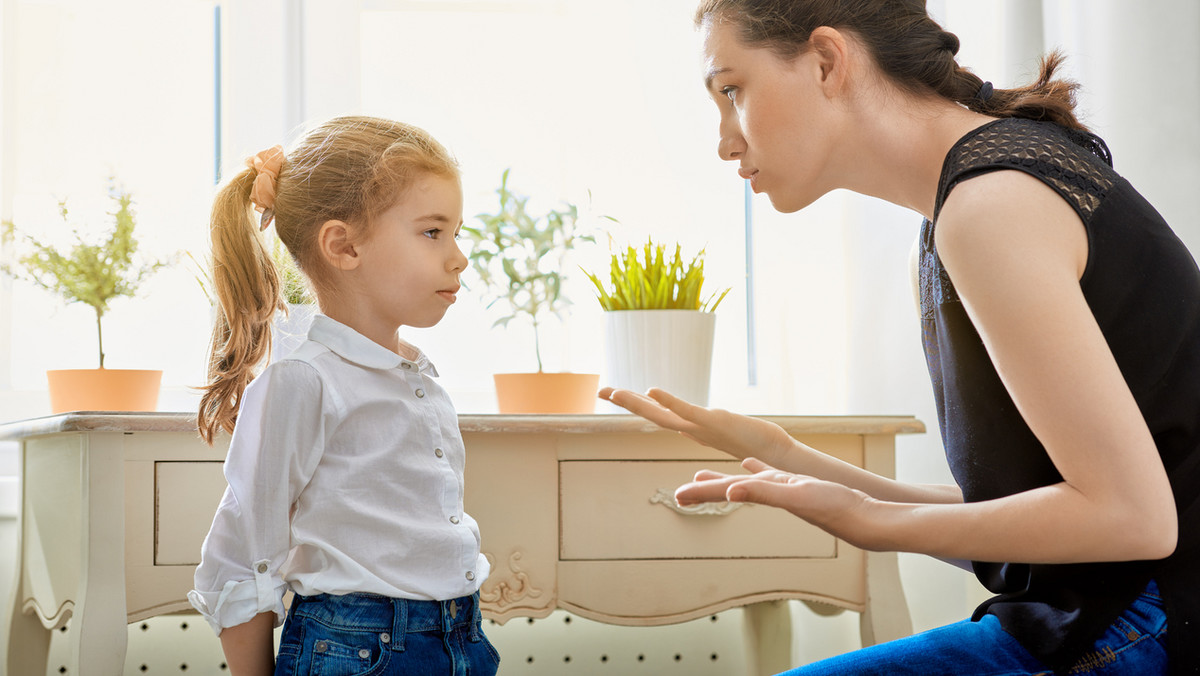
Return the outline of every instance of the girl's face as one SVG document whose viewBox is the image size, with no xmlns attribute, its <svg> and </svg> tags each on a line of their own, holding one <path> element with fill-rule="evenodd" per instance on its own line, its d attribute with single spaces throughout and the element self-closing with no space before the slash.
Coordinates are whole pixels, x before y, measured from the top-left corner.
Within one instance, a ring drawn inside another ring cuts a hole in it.
<svg viewBox="0 0 1200 676">
<path fill-rule="evenodd" d="M 836 186 L 831 179 L 830 161 L 833 157 L 835 122 L 825 86 L 827 69 L 815 51 L 807 51 L 790 60 L 784 60 L 769 49 L 748 47 L 739 42 L 736 25 L 728 21 L 710 20 L 703 25 L 705 85 L 720 111 L 718 154 L 723 160 L 740 162 L 739 175 L 749 180 L 753 191 L 766 193 L 776 209 L 782 212 L 793 212 L 809 204 Z"/>
<path fill-rule="evenodd" d="M 393 326 L 429 327 L 435 325 L 455 301 L 460 285 L 459 276 L 468 263 L 456 240 L 463 221 L 462 192 L 458 179 L 428 175 L 414 182 L 399 198 L 398 202 L 379 216 L 367 240 L 357 247 L 362 260 L 360 294 L 375 316 Z"/>
</svg>

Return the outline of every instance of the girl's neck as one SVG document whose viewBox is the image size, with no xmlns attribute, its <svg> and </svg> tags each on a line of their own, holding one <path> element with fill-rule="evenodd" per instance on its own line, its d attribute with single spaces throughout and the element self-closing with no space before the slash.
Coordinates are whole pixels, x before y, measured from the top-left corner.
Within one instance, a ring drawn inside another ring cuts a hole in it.
<svg viewBox="0 0 1200 676">
<path fill-rule="evenodd" d="M 340 323 L 351 328 L 381 346 L 409 360 L 415 360 L 419 355 L 415 347 L 400 339 L 398 333 L 399 327 L 377 320 L 371 320 L 361 313 L 357 312 L 352 303 L 335 302 L 321 303 L 322 313 Z"/>
</svg>

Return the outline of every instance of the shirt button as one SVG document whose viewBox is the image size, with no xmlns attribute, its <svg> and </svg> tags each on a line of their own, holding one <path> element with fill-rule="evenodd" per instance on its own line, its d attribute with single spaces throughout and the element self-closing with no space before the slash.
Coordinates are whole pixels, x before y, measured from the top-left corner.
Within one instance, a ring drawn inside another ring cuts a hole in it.
<svg viewBox="0 0 1200 676">
<path fill-rule="evenodd" d="M 256 569 L 258 573 L 263 574 L 267 573 L 268 569 L 268 565 L 265 563 L 261 563 L 257 565 Z"/>
<path fill-rule="evenodd" d="M 449 520 L 453 524 L 458 524 L 460 519 L 456 516 L 451 516 Z"/>
<path fill-rule="evenodd" d="M 369 649 L 360 649 L 359 654 L 358 652 L 360 658 L 365 659 L 369 658 L 371 654 Z"/>
<path fill-rule="evenodd" d="M 380 635 L 380 639 L 382 643 L 386 644 L 390 642 L 390 634 L 385 632 Z"/>
<path fill-rule="evenodd" d="M 436 457 L 441 458 L 444 456 L 444 451 L 440 448 L 436 448 L 434 452 Z"/>
<path fill-rule="evenodd" d="M 465 576 L 467 580 L 472 581 L 475 579 L 475 574 L 471 571 L 467 571 Z"/>
<path fill-rule="evenodd" d="M 424 398 L 425 394 L 424 390 L 422 389 L 417 389 L 414 394 L 418 398 Z"/>
<path fill-rule="evenodd" d="M 413 365 L 407 362 L 402 362 L 401 367 L 404 370 L 411 370 Z"/>
</svg>

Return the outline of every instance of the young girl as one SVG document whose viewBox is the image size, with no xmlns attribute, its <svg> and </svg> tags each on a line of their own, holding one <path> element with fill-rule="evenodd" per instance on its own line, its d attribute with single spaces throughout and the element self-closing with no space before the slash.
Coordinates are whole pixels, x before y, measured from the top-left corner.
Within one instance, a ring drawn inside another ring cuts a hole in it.
<svg viewBox="0 0 1200 676">
<path fill-rule="evenodd" d="M 797 442 L 769 423 L 689 404 L 666 393 L 601 392 L 632 411 L 744 459 L 751 475 L 729 476 L 704 471 L 675 494 L 682 504 L 730 499 L 779 506 L 866 550 L 901 550 L 968 562 L 983 585 L 996 594 L 967 621 L 802 668 L 795 674 L 965 675 L 1200 673 L 1200 273 L 1193 258 L 1156 211 L 1113 169 L 1106 146 L 1073 115 L 1073 84 L 1054 79 L 1058 57 L 1047 58 L 1035 85 L 999 90 L 955 63 L 959 42 L 930 19 L 921 0 L 705 0 L 696 17 L 705 37 L 706 86 L 721 112 L 719 154 L 782 212 L 799 210 L 832 189 L 847 188 L 911 208 L 926 217 L 917 249 L 924 344 L 946 451 L 957 486 L 907 485 L 864 472 Z"/>
<path fill-rule="evenodd" d="M 319 126 L 285 154 L 279 146 L 259 153 L 219 191 L 212 214 L 213 279 L 220 301 L 209 366 L 209 382 L 200 405 L 199 430 L 209 443 L 220 429 L 233 432 L 224 472 L 229 483 L 203 548 L 189 600 L 217 632 L 234 676 L 277 674 L 495 674 L 500 659 L 481 631 L 477 591 L 489 572 L 475 521 L 463 511 L 464 449 L 453 404 L 435 380 L 438 371 L 418 349 L 397 337 L 400 326 L 428 327 L 437 323 L 454 301 L 466 260 L 455 240 L 463 218 L 458 166 L 445 149 L 424 131 L 402 123 L 367 117 L 342 117 Z M 255 377 L 252 370 L 268 357 L 271 317 L 282 307 L 278 279 L 259 231 L 272 225 L 311 283 L 321 310 L 302 346 Z M 272 649 L 274 628 L 284 621 L 283 595 L 293 590 L 276 662 Z"/>
</svg>

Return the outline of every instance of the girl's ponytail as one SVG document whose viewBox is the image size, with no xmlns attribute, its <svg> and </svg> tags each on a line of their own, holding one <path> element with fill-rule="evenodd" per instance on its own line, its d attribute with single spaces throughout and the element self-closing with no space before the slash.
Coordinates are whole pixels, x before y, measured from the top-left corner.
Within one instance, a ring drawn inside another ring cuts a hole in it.
<svg viewBox="0 0 1200 676">
<path fill-rule="evenodd" d="M 277 309 L 285 309 L 277 270 L 263 241 L 250 199 L 251 192 L 259 172 L 253 166 L 240 172 L 218 191 L 211 214 L 212 278 L 218 304 L 210 347 L 207 381 L 199 407 L 198 426 L 202 438 L 210 445 L 220 429 L 232 432 L 237 418 L 243 392 L 255 374 L 255 369 L 270 353 L 272 320 Z"/>
</svg>

